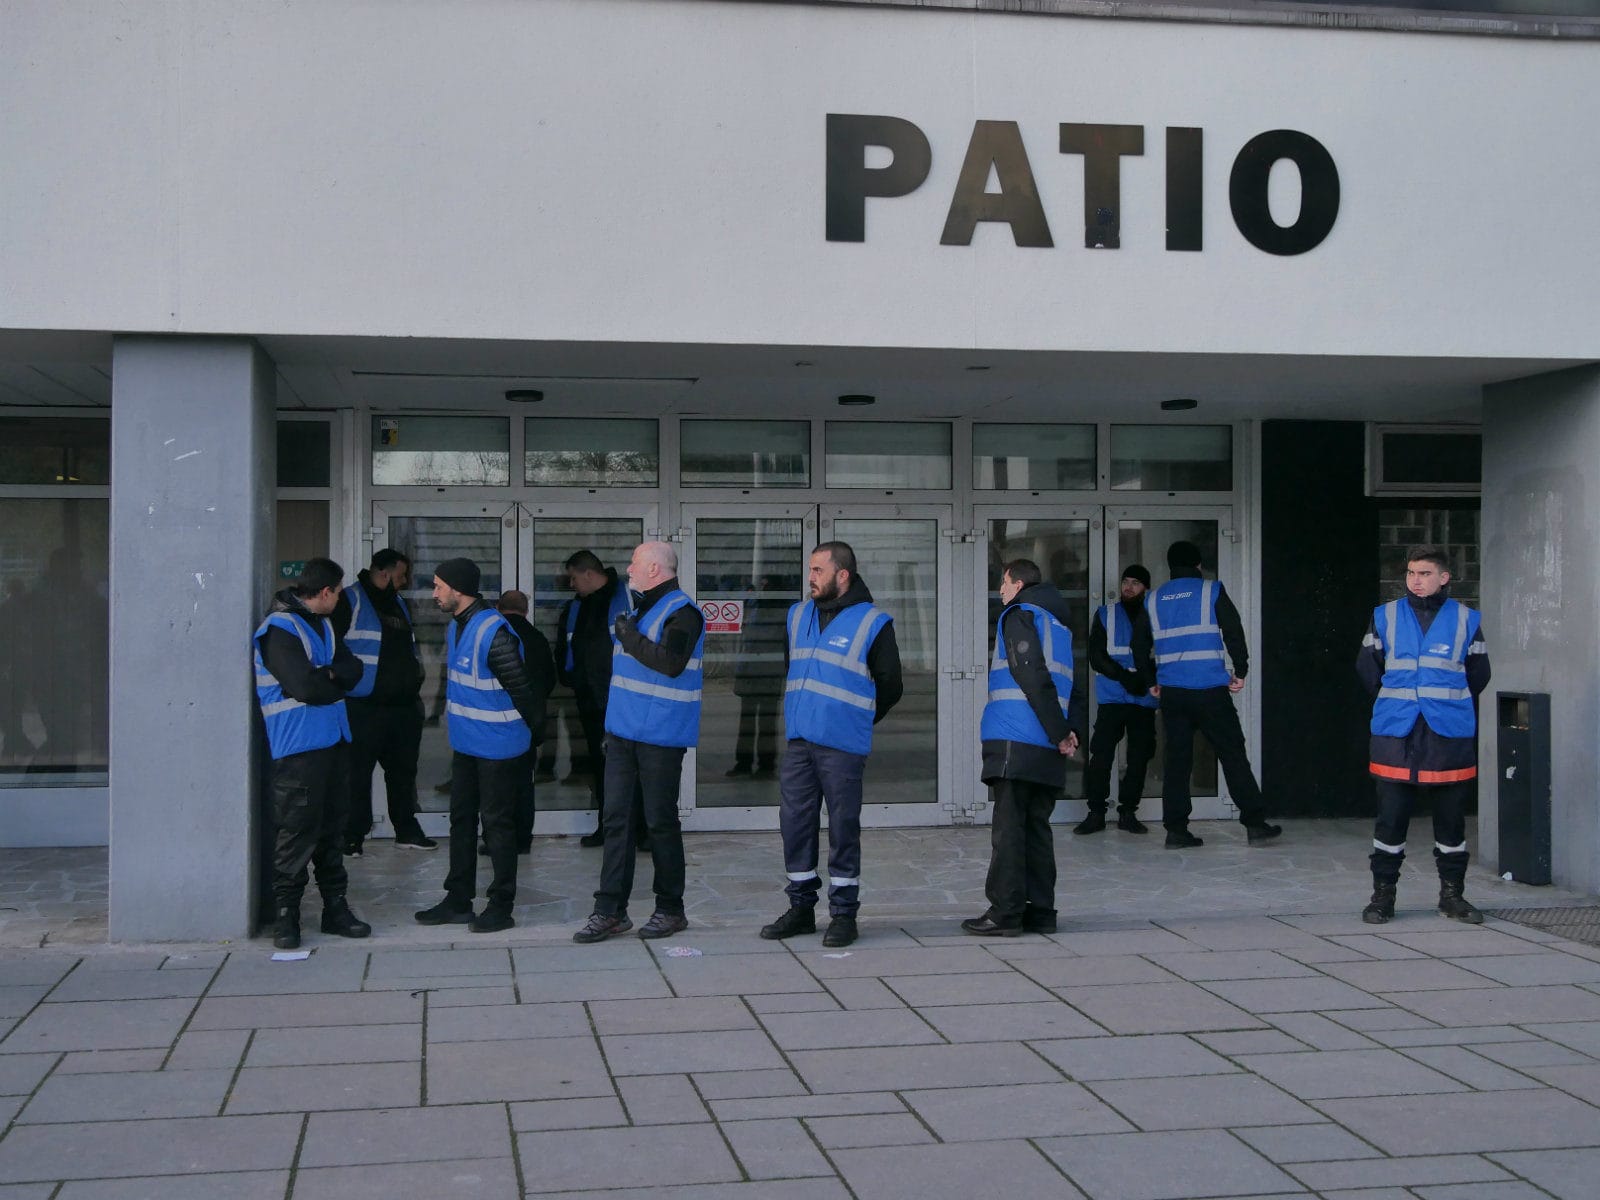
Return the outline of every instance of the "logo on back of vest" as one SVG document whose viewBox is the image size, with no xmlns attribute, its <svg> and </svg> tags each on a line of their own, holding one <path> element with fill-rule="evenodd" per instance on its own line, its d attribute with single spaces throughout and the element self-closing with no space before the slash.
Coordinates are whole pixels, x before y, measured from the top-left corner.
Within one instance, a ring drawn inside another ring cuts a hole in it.
<svg viewBox="0 0 1600 1200">
<path fill-rule="evenodd" d="M 844 648 L 849 645 L 849 638 L 845 635 L 839 635 L 828 639 L 828 644 L 833 647 Z"/>
<path fill-rule="evenodd" d="M 1174 600 L 1188 598 L 1194 595 L 1193 590 L 1176 593 L 1168 593 L 1164 594 L 1163 598 L 1169 600 Z"/>
</svg>

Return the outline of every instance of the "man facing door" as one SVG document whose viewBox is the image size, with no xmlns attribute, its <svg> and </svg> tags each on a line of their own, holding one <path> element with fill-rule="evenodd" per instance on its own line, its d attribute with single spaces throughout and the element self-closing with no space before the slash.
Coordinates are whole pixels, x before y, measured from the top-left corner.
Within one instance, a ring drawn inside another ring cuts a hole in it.
<svg viewBox="0 0 1600 1200">
<path fill-rule="evenodd" d="M 1091 738 L 1084 782 L 1088 813 L 1072 832 L 1081 836 L 1105 829 L 1117 745 L 1126 733 L 1128 746 L 1126 767 L 1119 791 L 1117 828 L 1141 835 L 1148 829 L 1137 817 L 1148 765 L 1155 751 L 1155 711 L 1158 701 L 1148 693 L 1149 682 L 1136 672 L 1132 647 L 1134 626 L 1146 622 L 1145 597 L 1151 581 L 1147 568 L 1133 563 L 1122 574 L 1119 603 L 1102 605 L 1092 621 L 1089 638 L 1089 663 L 1095 674 L 1094 684 L 1098 709 Z"/>
</svg>

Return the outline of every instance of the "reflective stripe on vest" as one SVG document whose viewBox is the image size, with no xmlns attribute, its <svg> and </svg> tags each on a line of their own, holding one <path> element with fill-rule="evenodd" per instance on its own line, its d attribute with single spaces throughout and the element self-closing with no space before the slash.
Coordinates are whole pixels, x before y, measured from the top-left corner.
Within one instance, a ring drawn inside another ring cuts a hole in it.
<svg viewBox="0 0 1600 1200">
<path fill-rule="evenodd" d="M 855 603 L 838 611 L 824 629 L 814 602 L 807 600 L 791 606 L 787 621 L 789 662 L 784 701 L 786 739 L 806 741 L 862 756 L 870 752 L 876 705 L 876 686 L 866 659 L 877 633 L 892 620 L 887 613 L 868 602 Z"/>
<path fill-rule="evenodd" d="M 612 673 L 605 722 L 607 732 L 652 745 L 668 747 L 691 747 L 697 744 L 702 694 L 704 626 L 684 670 L 676 678 L 645 666 L 625 650 L 613 635 Z M 677 611 L 694 603 L 682 589 L 671 591 L 656 602 L 637 625 L 638 632 L 649 641 L 660 645 L 667 620 Z"/>
<path fill-rule="evenodd" d="M 1444 600 L 1425 637 L 1418 619 L 1407 600 L 1394 600 L 1375 609 L 1373 621 L 1386 662 L 1371 720 L 1371 732 L 1377 736 L 1403 737 L 1410 733 L 1420 715 L 1434 732 L 1444 737 L 1467 738 L 1476 736 L 1476 707 L 1466 679 L 1465 658 L 1480 621 L 1478 612 L 1451 599 Z"/>
<path fill-rule="evenodd" d="M 1219 584 L 1213 580 L 1181 578 L 1172 580 L 1147 598 L 1146 609 L 1151 625 L 1159 685 L 1188 689 L 1204 689 L 1225 686 L 1231 681 L 1223 642 L 1215 614 Z"/>
<path fill-rule="evenodd" d="M 1016 607 L 1029 615 L 1035 628 L 1063 717 L 1068 714 L 1073 680 L 1072 643 L 1070 631 L 1044 608 L 1027 603 L 1003 608 L 996 626 L 994 654 L 988 675 L 988 696 L 981 720 L 981 738 L 985 741 L 1010 741 L 1051 748 L 1057 745 L 1049 736 L 1011 671 L 1007 659 L 1003 629 L 1005 618 Z"/>
<path fill-rule="evenodd" d="M 351 739 L 344 700 L 324 705 L 311 705 L 287 696 L 276 678 L 265 666 L 260 640 L 270 628 L 278 628 L 297 636 L 312 668 L 330 667 L 334 659 L 336 641 L 331 622 L 324 618 L 321 636 L 297 613 L 271 613 L 257 629 L 252 639 L 255 685 L 268 737 L 271 756 L 276 759 L 328 747 Z"/>
<path fill-rule="evenodd" d="M 1105 604 L 1098 610 L 1097 617 L 1105 630 L 1107 656 L 1128 670 L 1134 670 L 1134 660 L 1131 642 L 1133 623 L 1120 604 Z M 1149 695 L 1133 695 L 1117 680 L 1105 675 L 1096 673 L 1094 683 L 1096 699 L 1101 704 L 1128 704 L 1152 708 L 1157 707 L 1158 701 Z"/>
<path fill-rule="evenodd" d="M 345 636 L 345 644 L 362 664 L 362 679 L 347 695 L 351 698 L 364 698 L 374 691 L 382 640 L 382 622 L 359 580 L 343 590 L 351 609 L 351 622 Z M 401 597 L 396 594 L 396 601 L 409 627 L 411 623 L 408 609 Z M 412 635 L 412 653 L 418 655 L 414 631 Z"/>
<path fill-rule="evenodd" d="M 496 632 L 511 627 L 497 611 L 486 608 L 473 615 L 462 630 L 453 618 L 447 627 L 447 722 L 450 745 L 454 751 L 484 759 L 497 760 L 511 759 L 526 753 L 531 745 L 531 733 L 508 694 L 489 668 L 489 652 Z"/>
</svg>

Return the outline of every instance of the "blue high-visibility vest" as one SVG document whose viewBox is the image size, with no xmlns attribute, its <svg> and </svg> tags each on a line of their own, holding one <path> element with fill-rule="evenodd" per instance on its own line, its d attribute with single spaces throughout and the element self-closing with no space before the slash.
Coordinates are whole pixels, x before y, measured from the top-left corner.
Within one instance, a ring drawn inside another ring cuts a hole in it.
<svg viewBox="0 0 1600 1200">
<path fill-rule="evenodd" d="M 1476 736 L 1476 707 L 1466 679 L 1465 657 L 1482 619 L 1477 611 L 1446 598 L 1425 637 L 1418 619 L 1407 600 L 1394 600 L 1373 610 L 1376 639 L 1385 656 L 1385 669 L 1372 713 L 1371 733 L 1382 736 L 1403 737 L 1410 733 L 1420 715 L 1434 732 L 1444 737 L 1467 738 Z"/>
<path fill-rule="evenodd" d="M 983 741 L 1011 741 L 1052 748 L 1058 743 L 1050 738 L 1011 671 L 1007 659 L 1003 626 L 1007 614 L 1018 607 L 1028 614 L 1033 622 L 1062 714 L 1067 716 L 1073 683 L 1072 640 L 1070 630 L 1045 609 L 1035 604 L 1010 605 L 1002 611 L 996 627 L 994 655 L 988 673 L 988 698 L 982 714 L 980 733 Z"/>
<path fill-rule="evenodd" d="M 694 747 L 698 741 L 702 688 L 702 659 L 705 637 L 703 628 L 685 668 L 676 678 L 645 666 L 623 649 L 613 630 L 613 661 L 605 724 L 606 731 L 636 741 L 664 747 Z M 681 590 L 674 590 L 659 598 L 638 624 L 638 632 L 651 642 L 660 644 L 665 623 L 674 612 L 695 602 Z"/>
<path fill-rule="evenodd" d="M 1220 586 L 1217 582 L 1193 578 L 1172 579 L 1148 598 L 1146 606 L 1151 624 L 1159 685 L 1187 689 L 1206 689 L 1227 686 L 1231 679 L 1220 629 L 1216 619 L 1216 604 Z"/>
<path fill-rule="evenodd" d="M 1130 671 L 1135 667 L 1131 643 L 1133 623 L 1121 604 L 1103 604 L 1096 615 L 1106 631 L 1106 649 L 1108 657 Z M 1101 704 L 1129 704 L 1152 708 L 1158 706 L 1158 700 L 1148 695 L 1132 695 L 1118 680 L 1097 673 L 1094 682 L 1096 699 Z"/>
<path fill-rule="evenodd" d="M 873 640 L 892 617 L 868 602 L 860 602 L 841 609 L 823 629 L 814 603 L 809 600 L 792 605 L 788 615 L 789 663 L 784 702 L 786 740 L 803 740 L 862 756 L 870 752 L 876 705 L 876 686 L 866 662 Z"/>
<path fill-rule="evenodd" d="M 576 597 L 567 602 L 564 622 L 566 633 L 564 671 L 569 674 L 576 668 L 573 644 L 582 599 Z M 613 628 L 617 618 L 631 610 L 632 603 L 628 588 L 619 581 L 609 602 L 606 623 L 608 632 Z"/>
<path fill-rule="evenodd" d="M 343 699 L 324 705 L 313 705 L 287 696 L 275 676 L 268 671 L 261 652 L 261 639 L 270 628 L 279 628 L 299 638 L 308 660 L 314 668 L 332 666 L 337 642 L 331 623 L 324 617 L 320 633 L 298 614 L 286 612 L 269 614 L 252 637 L 256 690 L 268 737 L 271 756 L 278 759 L 351 741 L 351 735 Z"/>
<path fill-rule="evenodd" d="M 351 609 L 351 621 L 345 637 L 345 644 L 362 664 L 362 679 L 347 695 L 351 698 L 364 698 L 374 691 L 382 639 L 382 626 L 377 612 L 359 581 L 343 590 Z M 403 599 L 397 594 L 396 599 L 402 614 L 410 627 L 411 621 L 408 609 Z M 411 637 L 413 655 L 419 657 L 414 631 Z"/>
<path fill-rule="evenodd" d="M 532 733 L 488 665 L 490 646 L 498 630 L 511 628 L 499 613 L 487 607 L 472 616 L 462 630 L 453 618 L 448 624 L 446 639 L 448 672 L 446 713 L 450 746 L 455 751 L 483 759 L 500 760 L 515 758 L 530 750 Z M 526 651 L 516 639 L 523 658 Z"/>
</svg>

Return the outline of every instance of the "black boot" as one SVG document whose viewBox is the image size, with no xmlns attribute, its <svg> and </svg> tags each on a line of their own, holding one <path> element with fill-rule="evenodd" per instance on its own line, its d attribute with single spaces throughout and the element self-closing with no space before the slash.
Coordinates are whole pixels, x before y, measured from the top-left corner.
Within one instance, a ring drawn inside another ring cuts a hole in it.
<svg viewBox="0 0 1600 1200">
<path fill-rule="evenodd" d="M 1483 924 L 1484 915 L 1463 897 L 1463 882 L 1440 879 L 1439 911 L 1447 917 L 1470 924 Z"/>
<path fill-rule="evenodd" d="M 1371 900 L 1362 913 L 1363 922 L 1371 924 L 1383 924 L 1391 920 L 1394 914 L 1397 886 L 1395 882 L 1384 882 L 1374 879 L 1374 888 Z"/>
<path fill-rule="evenodd" d="M 1076 835 L 1085 835 L 1103 831 L 1106 827 L 1105 811 L 1097 809 L 1091 809 L 1082 821 L 1075 826 L 1072 832 Z"/>
<path fill-rule="evenodd" d="M 286 950 L 299 949 L 301 942 L 300 917 L 298 906 L 280 905 L 277 911 L 277 917 L 274 929 L 274 944 L 276 948 Z"/>
<path fill-rule="evenodd" d="M 345 896 L 325 898 L 320 927 L 322 932 L 355 939 L 366 938 L 371 934 L 371 926 L 359 920 L 349 907 Z"/>
<path fill-rule="evenodd" d="M 814 908 L 809 906 L 791 906 L 788 910 L 772 923 L 761 928 L 759 935 L 764 940 L 779 940 L 797 935 L 814 933 L 816 929 Z"/>
</svg>

